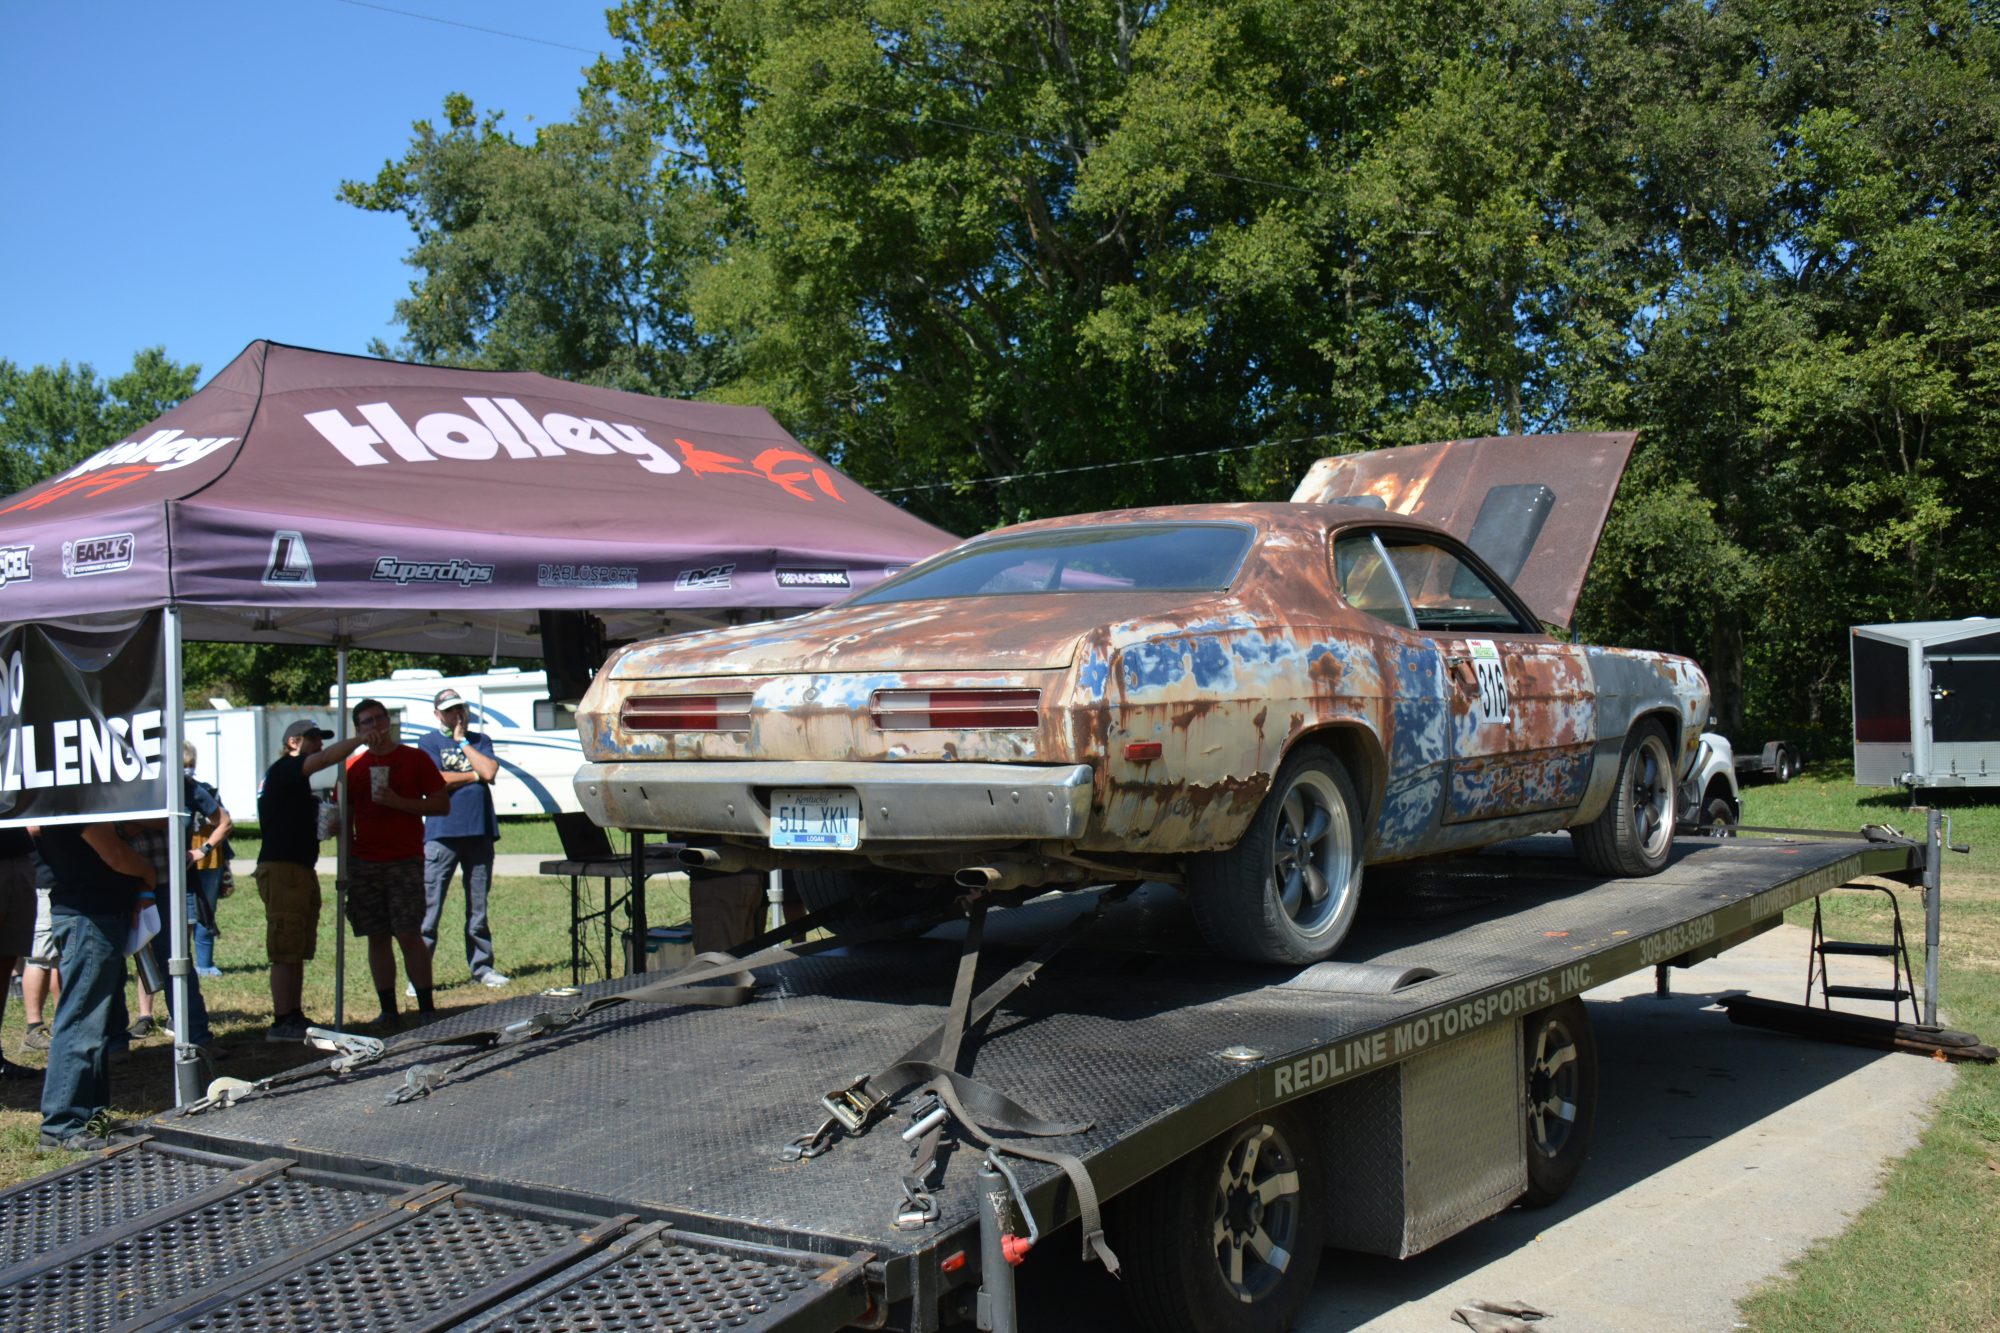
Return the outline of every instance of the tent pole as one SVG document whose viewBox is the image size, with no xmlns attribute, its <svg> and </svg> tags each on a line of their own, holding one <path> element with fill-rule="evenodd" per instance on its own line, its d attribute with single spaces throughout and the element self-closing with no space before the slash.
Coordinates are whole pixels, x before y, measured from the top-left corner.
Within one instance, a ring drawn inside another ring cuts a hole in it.
<svg viewBox="0 0 2000 1333">
<path fill-rule="evenodd" d="M 335 1030 L 344 1030 L 345 950 L 346 933 L 343 927 L 348 884 L 349 832 L 348 789 L 344 764 L 337 767 L 336 786 L 339 815 L 336 839 L 336 877 L 334 1023 Z M 336 621 L 336 669 L 337 703 L 336 734 L 341 741 L 348 737 L 348 639 L 345 616 Z"/>
<path fill-rule="evenodd" d="M 170 931 L 169 986 L 174 1038 L 174 1105 L 185 1106 L 203 1096 L 199 1065 L 200 1053 L 189 1039 L 190 991 L 192 982 L 187 901 L 188 850 L 186 788 L 181 762 L 184 725 L 182 634 L 178 608 L 170 604 L 163 610 L 165 721 L 162 740 L 161 769 L 167 797 L 168 883 L 160 887 L 166 895 L 166 921 Z"/>
</svg>

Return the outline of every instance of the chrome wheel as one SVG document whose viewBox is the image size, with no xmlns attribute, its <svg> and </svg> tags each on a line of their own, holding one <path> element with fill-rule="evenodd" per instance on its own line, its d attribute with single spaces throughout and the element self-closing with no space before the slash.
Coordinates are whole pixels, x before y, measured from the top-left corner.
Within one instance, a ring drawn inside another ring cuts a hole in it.
<svg viewBox="0 0 2000 1333">
<path fill-rule="evenodd" d="M 1673 835 L 1674 805 L 1674 788 L 1671 762 L 1664 739 L 1654 732 L 1643 739 L 1628 771 L 1629 791 L 1628 807 L 1634 843 L 1648 861 L 1662 858 Z"/>
<path fill-rule="evenodd" d="M 1212 1249 L 1225 1287 L 1245 1304 L 1258 1302 L 1282 1281 L 1297 1252 L 1302 1219 L 1302 1194 L 1297 1162 L 1285 1138 L 1269 1123 L 1246 1126 L 1223 1155 L 1213 1200 Z"/>
<path fill-rule="evenodd" d="M 1551 1016 L 1531 1032 L 1533 1046 L 1528 1061 L 1527 1121 L 1531 1150 L 1548 1159 L 1558 1158 L 1567 1148 L 1574 1132 L 1580 1104 L 1580 1069 L 1578 1045 L 1575 1037 L 1561 1017 Z"/>
<path fill-rule="evenodd" d="M 1330 776 L 1323 771 L 1307 768 L 1299 773 L 1283 801 L 1272 831 L 1269 890 L 1280 910 L 1303 937 L 1316 937 L 1345 921 L 1356 884 L 1353 832 L 1348 804 Z"/>
</svg>

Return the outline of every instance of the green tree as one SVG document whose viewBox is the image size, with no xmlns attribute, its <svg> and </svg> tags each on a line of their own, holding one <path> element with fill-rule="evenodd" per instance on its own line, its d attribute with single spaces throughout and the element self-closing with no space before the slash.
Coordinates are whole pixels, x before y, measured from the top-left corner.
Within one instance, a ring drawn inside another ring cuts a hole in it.
<svg viewBox="0 0 2000 1333">
<path fill-rule="evenodd" d="M 366 210 L 403 215 L 418 239 L 406 261 L 422 275 L 395 308 L 407 336 L 395 354 L 418 360 L 495 369 L 523 369 L 619 388 L 686 397 L 710 388 L 727 362 L 726 348 L 695 333 L 686 290 L 691 269 L 715 250 L 718 240 L 709 192 L 687 178 L 637 121 L 639 113 L 587 92 L 574 123 L 546 126 L 526 145 L 504 131 L 498 113 L 480 117 L 463 94 L 446 98 L 444 130 L 422 120 L 405 155 L 384 165 L 372 182 L 347 181 L 339 189 L 342 200 Z"/>
<path fill-rule="evenodd" d="M 0 494 L 13 494 L 128 436 L 191 394 L 201 367 L 172 361 L 161 346 L 138 351 L 128 372 L 106 382 L 86 363 L 72 367 L 67 361 L 25 369 L 0 358 Z"/>
</svg>

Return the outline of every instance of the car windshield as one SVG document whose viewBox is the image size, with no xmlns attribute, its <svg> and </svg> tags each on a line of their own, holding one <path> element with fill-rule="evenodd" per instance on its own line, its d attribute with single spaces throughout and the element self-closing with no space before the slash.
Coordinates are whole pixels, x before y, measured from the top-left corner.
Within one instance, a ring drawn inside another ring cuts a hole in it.
<svg viewBox="0 0 2000 1333">
<path fill-rule="evenodd" d="M 974 542 L 853 598 L 851 606 L 973 596 L 1065 592 L 1220 591 L 1230 586 L 1255 534 L 1245 525 L 1212 523 L 1136 525 L 1045 530 Z"/>
</svg>

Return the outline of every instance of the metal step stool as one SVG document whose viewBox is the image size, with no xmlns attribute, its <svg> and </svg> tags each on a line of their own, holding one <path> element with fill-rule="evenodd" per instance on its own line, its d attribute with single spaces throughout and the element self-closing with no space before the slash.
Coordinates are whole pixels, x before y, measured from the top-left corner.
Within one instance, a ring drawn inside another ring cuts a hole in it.
<svg viewBox="0 0 2000 1333">
<path fill-rule="evenodd" d="M 1812 1004 L 1816 982 L 1821 1006 L 1830 1011 L 1832 998 L 1884 1001 L 1892 1003 L 1895 1021 L 1901 1021 L 1900 1008 L 1904 1000 L 1914 1001 L 1914 978 L 1897 895 L 1889 888 L 1877 885 L 1850 884 L 1838 886 L 1838 890 L 1883 893 L 1888 900 L 1892 918 L 1892 941 L 1885 943 L 1831 940 L 1825 937 L 1821 898 L 1815 898 L 1806 1002 Z M 1828 958 L 1837 957 L 1889 958 L 1893 970 L 1888 987 L 1836 984 L 1830 981 Z"/>
</svg>

